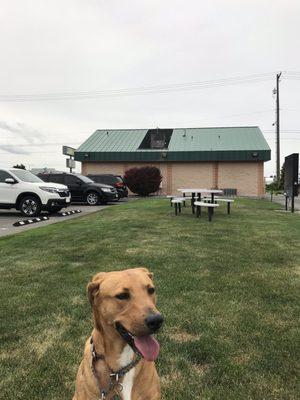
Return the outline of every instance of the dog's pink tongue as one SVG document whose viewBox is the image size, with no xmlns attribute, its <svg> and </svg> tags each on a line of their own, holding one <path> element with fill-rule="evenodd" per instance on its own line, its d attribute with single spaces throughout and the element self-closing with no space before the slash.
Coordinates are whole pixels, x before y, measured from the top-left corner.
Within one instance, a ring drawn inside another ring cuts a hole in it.
<svg viewBox="0 0 300 400">
<path fill-rule="evenodd" d="M 146 335 L 148 336 L 135 337 L 134 342 L 135 346 L 139 351 L 141 353 L 145 360 L 150 361 L 155 361 L 157 358 L 159 354 L 160 348 L 160 346 L 158 342 L 155 338 L 150 335 Z"/>
</svg>

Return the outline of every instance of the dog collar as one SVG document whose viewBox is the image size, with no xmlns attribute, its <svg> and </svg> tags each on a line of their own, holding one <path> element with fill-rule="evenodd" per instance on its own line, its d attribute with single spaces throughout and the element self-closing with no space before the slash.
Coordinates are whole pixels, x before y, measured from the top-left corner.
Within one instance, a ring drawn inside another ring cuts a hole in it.
<svg viewBox="0 0 300 400">
<path fill-rule="evenodd" d="M 93 338 L 91 335 L 90 339 L 91 361 L 91 367 L 93 374 L 96 379 L 99 388 L 100 396 L 100 400 L 105 400 L 107 395 L 114 390 L 118 390 L 120 393 L 123 389 L 123 386 L 121 382 L 118 381 L 122 378 L 132 369 L 139 363 L 142 357 L 138 352 L 134 360 L 132 360 L 127 366 L 123 367 L 116 371 L 113 371 L 109 366 L 110 372 L 111 370 L 110 377 L 110 384 L 108 389 L 101 388 L 100 381 L 96 371 L 95 366 L 96 362 L 100 360 L 105 361 L 105 356 L 97 353 L 94 344 Z M 113 396 L 113 400 L 117 400 L 119 399 L 118 395 Z"/>
</svg>

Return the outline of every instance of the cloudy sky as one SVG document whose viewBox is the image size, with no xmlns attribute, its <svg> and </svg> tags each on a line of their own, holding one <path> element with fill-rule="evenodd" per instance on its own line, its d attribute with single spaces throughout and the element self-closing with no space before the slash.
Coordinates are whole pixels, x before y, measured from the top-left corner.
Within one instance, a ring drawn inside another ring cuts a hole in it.
<svg viewBox="0 0 300 400">
<path fill-rule="evenodd" d="M 275 170 L 275 136 L 273 123 L 275 119 L 275 99 L 272 93 L 277 72 L 283 71 L 281 84 L 282 157 L 300 150 L 300 30 L 300 0 L 184 0 L 0 0 L 0 166 L 4 167 L 23 162 L 27 167 L 48 167 L 65 168 L 65 160 L 60 148 L 64 144 L 76 147 L 96 129 L 121 128 L 186 127 L 259 125 L 272 149 L 272 161 L 266 164 L 265 175 L 270 176 Z"/>
</svg>

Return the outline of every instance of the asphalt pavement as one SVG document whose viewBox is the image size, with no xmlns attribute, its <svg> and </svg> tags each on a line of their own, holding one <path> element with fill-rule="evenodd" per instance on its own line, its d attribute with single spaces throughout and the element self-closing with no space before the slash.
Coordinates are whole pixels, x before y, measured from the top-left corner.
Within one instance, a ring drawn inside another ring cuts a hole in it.
<svg viewBox="0 0 300 400">
<path fill-rule="evenodd" d="M 61 213 L 65 211 L 77 210 L 81 210 L 81 213 L 78 213 L 63 217 L 56 214 L 50 215 L 46 212 L 42 212 L 41 216 L 48 216 L 50 220 L 47 220 L 27 225 L 16 227 L 12 225 L 16 222 L 28 220 L 28 217 L 23 217 L 21 213 L 13 209 L 9 210 L 0 210 L 0 237 L 25 231 L 26 230 L 33 229 L 59 222 L 80 217 L 86 215 L 103 210 L 107 207 L 114 206 L 118 206 L 127 202 L 127 199 L 123 199 L 118 202 L 110 203 L 106 205 L 90 206 L 83 204 L 78 203 L 72 204 L 67 208 L 62 209 Z"/>
</svg>

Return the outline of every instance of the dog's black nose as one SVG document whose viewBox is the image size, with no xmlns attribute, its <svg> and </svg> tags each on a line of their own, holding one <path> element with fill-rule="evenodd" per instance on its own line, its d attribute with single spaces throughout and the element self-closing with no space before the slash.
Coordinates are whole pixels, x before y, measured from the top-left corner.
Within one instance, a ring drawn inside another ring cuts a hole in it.
<svg viewBox="0 0 300 400">
<path fill-rule="evenodd" d="M 162 325 L 164 320 L 163 316 L 159 313 L 155 314 L 151 314 L 145 319 L 145 323 L 146 325 L 152 333 L 156 332 L 157 331 L 161 328 Z"/>
</svg>

